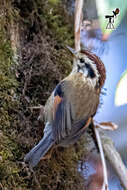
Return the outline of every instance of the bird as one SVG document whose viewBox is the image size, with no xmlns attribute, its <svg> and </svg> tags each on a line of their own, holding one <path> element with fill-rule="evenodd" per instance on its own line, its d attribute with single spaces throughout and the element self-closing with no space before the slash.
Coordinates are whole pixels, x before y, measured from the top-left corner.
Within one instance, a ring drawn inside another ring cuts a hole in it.
<svg viewBox="0 0 127 190">
<path fill-rule="evenodd" d="M 115 16 L 119 14 L 120 10 L 119 8 L 115 8 L 117 9 L 114 11 L 112 11 L 114 15 Z"/>
<path fill-rule="evenodd" d="M 106 76 L 106 72 L 105 67 L 102 61 L 94 54 L 87 50 L 75 51 L 72 47 L 66 46 L 74 57 L 74 62 L 72 70 L 70 74 L 65 78 L 59 82 L 51 94 L 46 103 L 43 111 L 45 122 L 44 134 L 42 138 L 38 144 L 30 150 L 30 152 L 25 155 L 24 162 L 28 164 L 32 168 L 36 166 L 45 156 L 52 148 L 61 146 L 62 147 L 67 147 L 77 142 L 80 138 L 85 132 L 87 127 L 91 125 L 93 117 L 96 113 L 99 106 L 100 98 L 101 91 L 105 81 Z"/>
</svg>

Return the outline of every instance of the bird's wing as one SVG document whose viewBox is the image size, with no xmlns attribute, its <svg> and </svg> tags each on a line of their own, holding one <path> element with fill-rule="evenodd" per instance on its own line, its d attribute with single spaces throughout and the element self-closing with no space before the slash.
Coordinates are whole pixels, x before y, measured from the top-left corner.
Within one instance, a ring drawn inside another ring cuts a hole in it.
<svg viewBox="0 0 127 190">
<path fill-rule="evenodd" d="M 83 127 L 84 127 L 87 122 L 87 120 L 77 121 L 78 125 L 74 123 L 73 118 L 72 120 L 71 104 L 65 95 L 64 88 L 63 89 L 64 81 L 60 83 L 56 86 L 54 93 L 54 97 L 53 114 L 53 124 L 52 129 L 55 141 L 57 142 L 55 143 L 59 143 L 63 140 L 67 138 L 72 135 L 74 136 L 78 131 L 79 130 Z"/>
<path fill-rule="evenodd" d="M 65 138 L 69 133 L 72 127 L 72 120 L 71 111 L 71 107 L 69 102 L 67 102 L 63 89 L 63 82 L 57 85 L 54 92 L 54 97 L 53 114 L 53 134 L 56 142 L 60 142 L 60 140 Z"/>
</svg>

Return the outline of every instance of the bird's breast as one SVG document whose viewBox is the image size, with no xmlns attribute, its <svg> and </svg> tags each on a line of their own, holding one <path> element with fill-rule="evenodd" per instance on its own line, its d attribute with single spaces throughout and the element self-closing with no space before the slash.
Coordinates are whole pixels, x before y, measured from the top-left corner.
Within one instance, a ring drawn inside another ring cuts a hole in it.
<svg viewBox="0 0 127 190">
<path fill-rule="evenodd" d="M 71 105 L 72 118 L 76 121 L 82 119 L 86 119 L 95 114 L 99 103 L 99 94 L 93 86 L 90 80 L 85 79 L 83 75 L 81 73 L 77 73 L 72 75 L 71 75 L 65 79 L 64 88 L 65 95 L 68 101 Z"/>
</svg>

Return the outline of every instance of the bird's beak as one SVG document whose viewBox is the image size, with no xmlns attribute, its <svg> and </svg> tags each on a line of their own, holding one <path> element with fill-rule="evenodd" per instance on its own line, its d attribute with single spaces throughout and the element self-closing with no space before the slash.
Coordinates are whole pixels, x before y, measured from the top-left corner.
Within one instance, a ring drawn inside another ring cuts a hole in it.
<svg viewBox="0 0 127 190">
<path fill-rule="evenodd" d="M 65 47 L 71 52 L 74 57 L 77 57 L 77 54 L 78 52 L 72 48 L 68 46 Z"/>
</svg>

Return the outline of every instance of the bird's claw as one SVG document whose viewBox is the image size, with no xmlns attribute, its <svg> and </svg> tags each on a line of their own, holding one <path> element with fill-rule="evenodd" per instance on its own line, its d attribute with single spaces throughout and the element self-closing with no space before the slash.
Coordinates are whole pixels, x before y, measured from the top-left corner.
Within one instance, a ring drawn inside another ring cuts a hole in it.
<svg viewBox="0 0 127 190">
<path fill-rule="evenodd" d="M 100 128 L 104 130 L 108 130 L 113 131 L 117 129 L 118 127 L 119 126 L 112 122 L 103 122 L 97 123 L 99 122 L 94 121 L 96 128 Z"/>
</svg>

